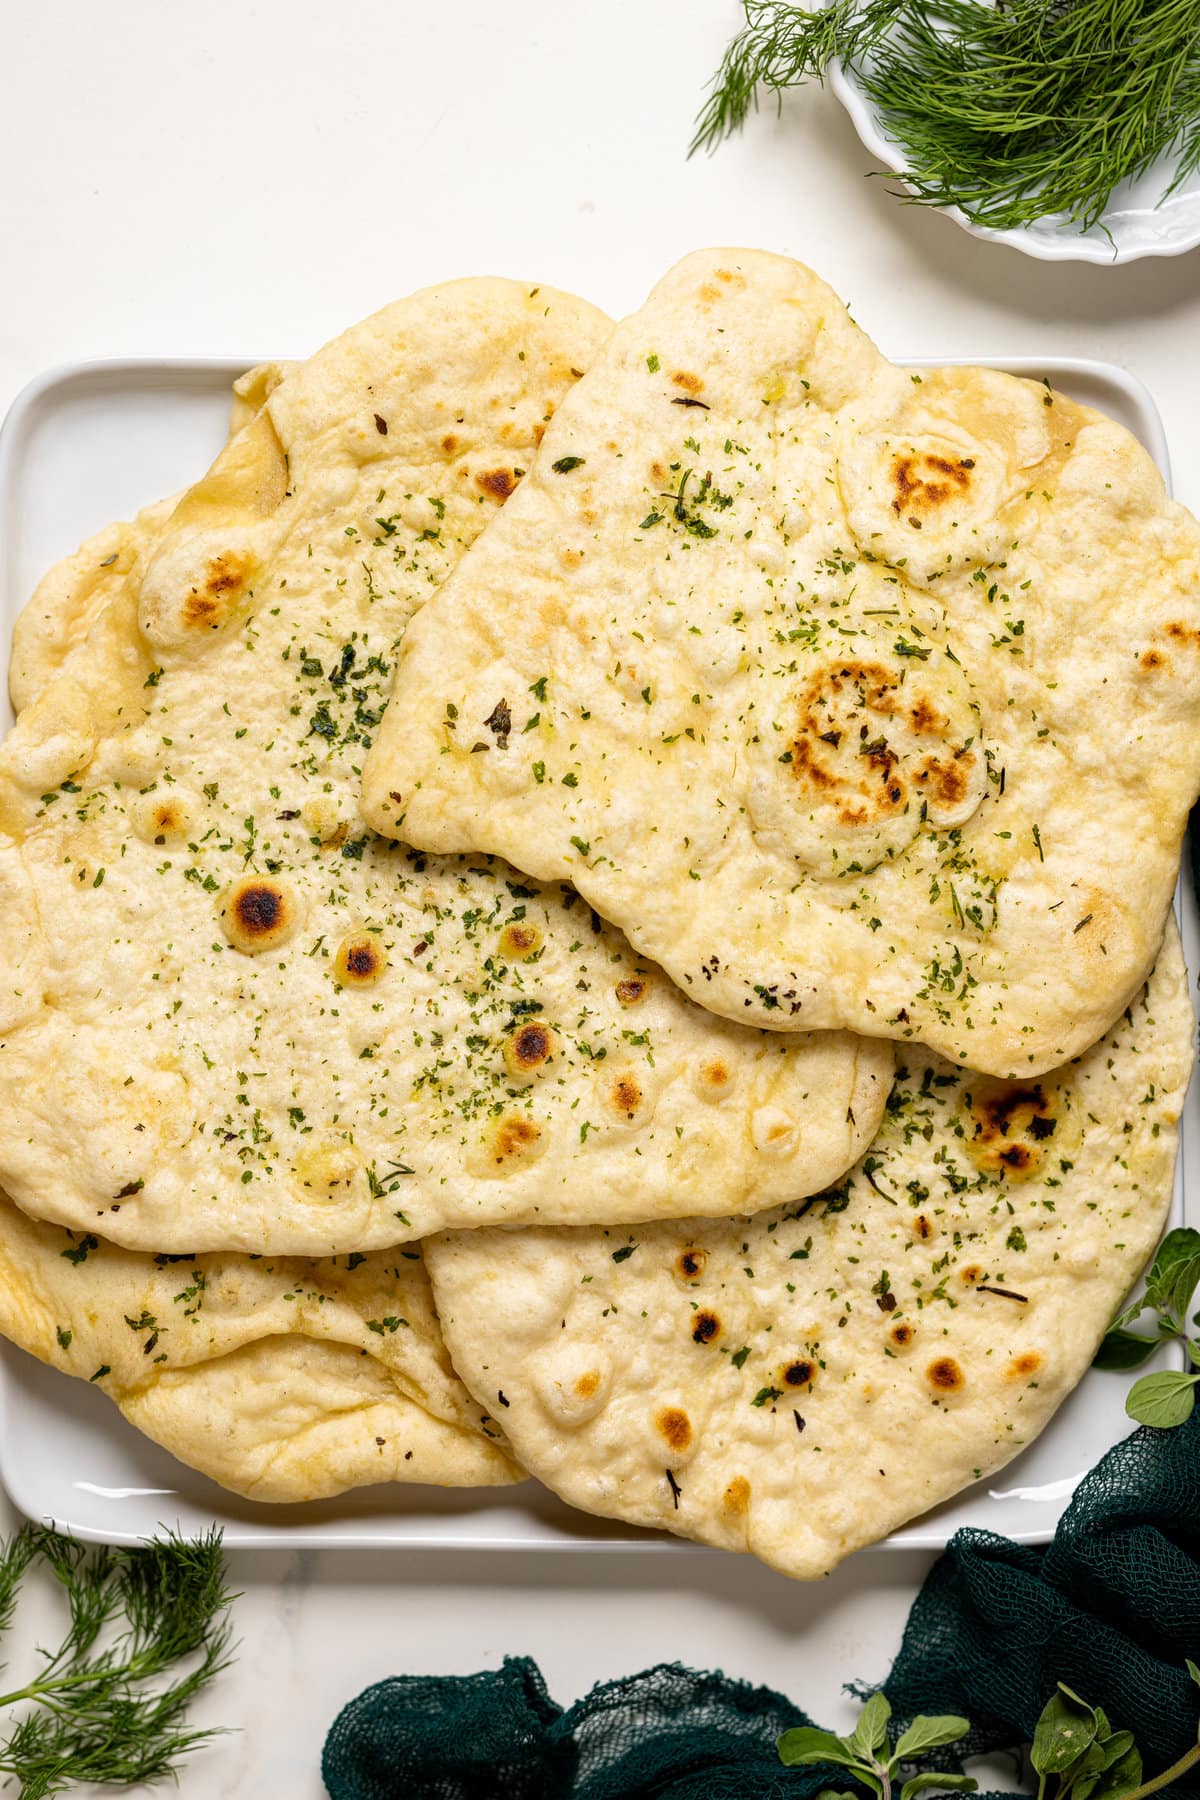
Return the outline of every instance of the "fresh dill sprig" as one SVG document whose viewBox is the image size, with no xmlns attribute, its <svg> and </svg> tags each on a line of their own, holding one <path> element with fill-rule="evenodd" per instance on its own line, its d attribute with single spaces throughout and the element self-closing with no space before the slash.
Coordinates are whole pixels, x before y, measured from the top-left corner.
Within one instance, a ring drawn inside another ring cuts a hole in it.
<svg viewBox="0 0 1200 1800">
<path fill-rule="evenodd" d="M 218 1732 L 183 1729 L 183 1714 L 192 1700 L 230 1660 L 231 1626 L 226 1612 L 234 1596 L 225 1585 L 219 1530 L 191 1542 L 170 1534 L 134 1550 L 92 1547 L 30 1523 L 0 1546 L 0 1632 L 11 1624 L 22 1578 L 36 1560 L 45 1562 L 64 1591 L 68 1609 L 67 1632 L 56 1651 L 41 1651 L 42 1668 L 27 1684 L 0 1695 L 0 1706 L 30 1705 L 0 1748 L 0 1774 L 18 1780 L 20 1800 L 44 1800 L 79 1782 L 137 1783 L 174 1773 L 180 1759 Z M 193 1660 L 184 1673 L 164 1682 L 161 1678 L 185 1657 Z"/>
<path fill-rule="evenodd" d="M 905 4 L 903 0 L 832 0 L 828 6 L 808 9 L 774 0 L 742 0 L 746 25 L 728 46 L 700 114 L 689 155 L 701 149 L 711 150 L 741 127 L 751 111 L 758 111 L 760 89 L 774 94 L 779 105 L 783 92 L 812 78 L 821 82 L 832 60 L 853 60 L 859 50 L 878 42 Z"/>
<path fill-rule="evenodd" d="M 848 68 L 904 157 L 898 173 L 919 203 L 958 207 L 973 223 L 999 230 L 1017 229 L 1049 215 L 1063 215 L 1084 230 L 1099 224 L 1115 188 L 1170 157 L 1175 165 L 1164 200 L 1200 165 L 1200 0 L 1006 0 L 994 6 L 975 0 L 838 0 L 812 10 L 772 0 L 744 0 L 745 28 L 730 44 L 699 117 L 692 149 L 711 148 L 742 125 L 763 90 L 777 95 L 809 79 L 821 80 L 834 60 Z"/>
</svg>

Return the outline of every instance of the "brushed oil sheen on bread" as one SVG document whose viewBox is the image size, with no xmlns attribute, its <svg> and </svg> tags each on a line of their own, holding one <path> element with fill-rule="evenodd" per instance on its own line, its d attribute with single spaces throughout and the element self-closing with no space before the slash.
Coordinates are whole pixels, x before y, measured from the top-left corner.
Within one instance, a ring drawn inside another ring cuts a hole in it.
<svg viewBox="0 0 1200 1800">
<path fill-rule="evenodd" d="M 366 764 L 364 809 L 371 824 L 425 850 L 494 850 L 541 879 L 568 879 L 702 1006 L 779 1031 L 832 1027 L 927 1044 L 953 1061 L 1006 1077 L 1040 1073 L 1086 1048 L 1114 1022 L 1141 985 L 1160 946 L 1186 815 L 1200 785 L 1200 530 L 1129 432 L 1040 385 L 978 368 L 914 374 L 886 362 L 828 287 L 798 263 L 761 252 L 719 249 L 686 257 L 618 329 L 558 413 L 522 491 L 412 627 L 396 664 L 395 705 Z M 489 738 L 485 722 L 502 701 L 515 721 L 504 746 Z"/>
<path fill-rule="evenodd" d="M 745 1219 L 659 1222 L 625 1231 L 497 1230 L 443 1234 L 425 1247 L 439 1315 L 455 1366 L 482 1406 L 499 1406 L 513 1451 L 534 1476 L 583 1509 L 751 1553 L 790 1576 L 811 1578 L 1012 1458 L 1034 1438 L 1087 1369 L 1101 1335 L 1161 1233 L 1170 1207 L 1179 1115 L 1191 1070 L 1194 1023 L 1174 920 L 1148 985 L 1109 1034 L 1074 1063 L 1019 1084 L 970 1073 L 916 1047 L 903 1053 L 886 1119 L 866 1158 L 827 1195 Z"/>
<path fill-rule="evenodd" d="M 688 1000 L 568 889 L 535 885 L 492 859 L 434 860 L 374 836 L 359 812 L 360 769 L 383 712 L 396 644 L 409 621 L 522 478 L 554 410 L 608 334 L 608 321 L 581 301 L 512 283 L 473 280 L 421 293 L 355 328 L 273 386 L 43 690 L 30 701 L 0 754 L 0 887 L 10 928 L 0 953 L 0 1181 L 28 1213 L 149 1251 L 334 1254 L 414 1240 L 438 1226 L 514 1219 L 595 1222 L 696 1210 L 732 1211 L 821 1189 L 854 1161 L 876 1128 L 891 1073 L 891 1047 L 836 1033 L 791 1040 L 717 1020 Z M 496 743 L 524 727 L 497 708 L 483 731 Z"/>
</svg>

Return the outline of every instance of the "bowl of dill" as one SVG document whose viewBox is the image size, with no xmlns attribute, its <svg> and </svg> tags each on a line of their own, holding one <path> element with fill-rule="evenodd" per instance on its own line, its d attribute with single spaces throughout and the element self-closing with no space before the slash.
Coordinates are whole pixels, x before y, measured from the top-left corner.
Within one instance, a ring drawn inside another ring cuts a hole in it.
<svg viewBox="0 0 1200 1800">
<path fill-rule="evenodd" d="M 1176 255 L 1200 245 L 1200 0 L 835 0 L 809 9 L 772 0 L 744 0 L 745 26 L 728 48 L 701 112 L 693 148 L 712 147 L 741 126 L 763 92 L 777 95 L 808 80 L 828 81 L 867 148 L 904 184 L 907 200 L 943 210 L 970 232 L 1042 259 L 1121 263 L 1152 255 Z"/>
</svg>

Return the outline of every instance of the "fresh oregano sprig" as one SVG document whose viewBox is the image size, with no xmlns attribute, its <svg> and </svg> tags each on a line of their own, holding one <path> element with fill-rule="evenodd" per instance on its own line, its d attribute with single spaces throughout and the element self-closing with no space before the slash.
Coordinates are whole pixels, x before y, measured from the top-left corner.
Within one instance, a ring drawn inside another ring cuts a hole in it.
<svg viewBox="0 0 1200 1800">
<path fill-rule="evenodd" d="M 69 1625 L 57 1650 L 40 1652 L 42 1667 L 29 1681 L 0 1696 L 0 1706 L 30 1705 L 0 1747 L 0 1774 L 18 1780 L 20 1800 L 45 1800 L 77 1783 L 139 1783 L 174 1773 L 181 1758 L 218 1732 L 185 1729 L 182 1716 L 193 1699 L 230 1661 L 231 1627 L 227 1611 L 234 1596 L 226 1586 L 219 1530 L 191 1542 L 171 1534 L 135 1549 L 92 1547 L 30 1523 L 0 1546 L 0 1633 L 11 1625 L 24 1574 L 39 1560 L 47 1565 L 65 1593 Z"/>
<path fill-rule="evenodd" d="M 1200 1726 L 1196 1744 L 1169 1768 L 1150 1780 L 1143 1780 L 1143 1762 L 1131 1731 L 1113 1729 L 1103 1708 L 1091 1706 L 1066 1685 L 1060 1682 L 1037 1722 L 1029 1758 L 1038 1777 L 1037 1800 L 1139 1800 L 1176 1782 L 1200 1760 Z M 1189 1658 L 1185 1664 L 1192 1680 L 1200 1684 L 1200 1670 Z"/>
<path fill-rule="evenodd" d="M 975 224 L 998 230 L 1019 229 L 1049 215 L 1065 215 L 1083 230 L 1099 224 L 1116 187 L 1169 157 L 1175 164 L 1164 199 L 1200 165 L 1200 0 L 1008 0 L 993 6 L 974 0 L 838 0 L 805 7 L 774 0 L 743 0 L 745 26 L 729 46 L 701 111 L 692 148 L 713 147 L 742 125 L 762 91 L 775 95 L 825 74 L 835 61 L 849 69 L 903 155 L 899 173 L 918 202 L 957 207 Z"/>
<path fill-rule="evenodd" d="M 1050 1800 L 1109 1800 L 1137 1789 L 1142 1779 L 1142 1760 L 1131 1731 L 1114 1731 L 1103 1709 L 1091 1707 L 1065 1684 L 1060 1683 L 1038 1719 L 1030 1751 L 1030 1760 L 1038 1779 L 1037 1800 L 1047 1800 L 1048 1784 L 1055 1783 Z"/>
<path fill-rule="evenodd" d="M 1164 1342 L 1183 1341 L 1191 1368 L 1187 1370 L 1163 1370 L 1143 1377 L 1133 1384 L 1126 1398 L 1126 1414 L 1140 1423 L 1164 1429 L 1180 1425 L 1192 1414 L 1197 1386 L 1200 1381 L 1200 1345 L 1187 1320 L 1200 1280 L 1200 1231 L 1184 1226 L 1170 1232 L 1162 1242 L 1145 1277 L 1145 1293 L 1128 1304 L 1115 1318 L 1095 1357 L 1096 1367 L 1125 1371 L 1141 1366 Z M 1148 1310 L 1155 1315 L 1152 1332 L 1134 1332 L 1127 1328 Z M 1191 1326 L 1200 1325 L 1200 1312 L 1192 1315 Z"/>
<path fill-rule="evenodd" d="M 1144 1781 L 1142 1758 L 1131 1731 L 1114 1729 L 1103 1708 L 1091 1706 L 1065 1684 L 1059 1683 L 1037 1722 L 1028 1755 L 1038 1781 L 1036 1800 L 1142 1800 L 1177 1781 L 1200 1760 L 1200 1724 L 1195 1745 L 1158 1776 Z M 893 1745 L 888 1734 L 891 1706 L 883 1692 L 875 1692 L 867 1701 L 849 1738 L 814 1727 L 793 1728 L 777 1740 L 779 1756 L 784 1765 L 827 1764 L 841 1767 L 881 1800 L 893 1800 L 893 1776 L 898 1767 L 967 1736 L 970 1722 L 959 1716 L 917 1716 Z M 897 1800 L 914 1800 L 915 1795 L 932 1791 L 975 1791 L 974 1778 L 954 1772 L 921 1771 L 903 1783 Z M 857 1800 L 855 1794 L 824 1788 L 815 1800 Z M 1200 1685 L 1200 1669 L 1188 1658 L 1186 1668 L 1193 1681 Z"/>
<path fill-rule="evenodd" d="M 779 1758 L 786 1766 L 827 1763 L 841 1766 L 882 1800 L 892 1800 L 895 1769 L 934 1749 L 960 1740 L 970 1729 L 968 1720 L 957 1716 L 916 1717 L 893 1746 L 889 1736 L 890 1704 L 883 1692 L 876 1692 L 866 1701 L 851 1735 L 844 1738 L 812 1726 L 791 1729 L 778 1739 Z M 978 1785 L 973 1778 L 957 1773 L 920 1772 L 903 1783 L 898 1800 L 911 1800 L 919 1793 L 933 1789 L 972 1792 Z M 816 1800 L 855 1800 L 855 1796 L 827 1788 L 818 1795 Z"/>
</svg>

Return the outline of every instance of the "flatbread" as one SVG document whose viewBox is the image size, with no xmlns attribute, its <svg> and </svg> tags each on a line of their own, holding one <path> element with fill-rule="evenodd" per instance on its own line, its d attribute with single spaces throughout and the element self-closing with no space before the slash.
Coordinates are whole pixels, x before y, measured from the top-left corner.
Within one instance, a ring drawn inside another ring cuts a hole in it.
<svg viewBox="0 0 1200 1800">
<path fill-rule="evenodd" d="M 820 1189 L 852 1163 L 874 1131 L 890 1075 L 891 1049 L 838 1033 L 791 1040 L 727 1025 L 693 1006 L 563 887 L 538 888 L 489 858 L 439 863 L 370 835 L 357 808 L 361 762 L 379 723 L 396 642 L 408 621 L 520 479 L 550 415 L 609 329 L 601 314 L 549 290 L 483 280 L 426 291 L 358 326 L 281 382 L 175 513 L 158 545 L 23 714 L 0 755 L 0 900 L 9 929 L 0 950 L 0 1182 L 28 1213 L 146 1250 L 328 1255 L 411 1241 L 446 1223 L 625 1219 L 694 1210 L 731 1211 Z"/>
<path fill-rule="evenodd" d="M 904 1057 L 883 1128 L 847 1181 L 822 1198 L 744 1220 L 667 1222 L 628 1231 L 495 1231 L 446 1234 L 426 1246 L 436 1303 L 454 1364 L 478 1400 L 496 1412 L 521 1462 L 575 1506 L 754 1554 L 786 1574 L 809 1579 L 1010 1459 L 1034 1438 L 1087 1368 L 1103 1330 L 1158 1239 L 1169 1209 L 1180 1112 L 1191 1068 L 1194 1027 L 1175 922 L 1147 990 L 1104 1040 L 1076 1062 L 1025 1085 L 974 1075 L 919 1049 Z"/>
<path fill-rule="evenodd" d="M 234 1254 L 202 1257 L 153 1256 L 31 1221 L 0 1194 L 0 1333 L 54 1367 L 96 1383 L 138 1428 L 183 1461 L 242 1496 L 261 1502 L 305 1502 L 388 1480 L 449 1485 L 494 1485 L 522 1479 L 494 1423 L 476 1407 L 451 1368 L 437 1324 L 419 1246 L 335 1262 L 254 1259 Z M 92 584 L 98 561 L 88 550 L 119 542 L 119 554 L 152 555 L 176 503 L 168 501 L 140 513 L 131 526 L 112 526 L 47 575 L 34 598 L 46 664 L 60 665 L 72 648 L 63 625 L 73 626 L 85 607 L 99 615 Z M 251 401 L 268 371 L 252 370 L 235 385 L 232 430 L 240 429 L 258 409 Z M 26 665 L 32 701 L 55 672 L 34 659 Z"/>
<path fill-rule="evenodd" d="M 9 675 L 10 693 L 14 710 L 19 713 L 44 689 L 71 652 L 82 644 L 95 621 L 131 580 L 139 580 L 149 548 L 156 544 L 179 499 L 178 495 L 143 509 L 131 520 L 109 524 L 47 572 L 15 621 Z M 234 383 L 231 405 L 230 434 L 235 434 L 249 424 L 292 365 L 267 362 L 248 371 Z"/>
<path fill-rule="evenodd" d="M 830 1026 L 929 1044 L 952 1060 L 1000 1075 L 1038 1074 L 1086 1048 L 1118 1017 L 1149 971 L 1160 942 L 1188 809 L 1200 786 L 1200 526 L 1168 497 L 1150 458 L 1123 428 L 1037 384 L 974 368 L 911 374 L 882 358 L 830 289 L 799 264 L 763 253 L 719 249 L 686 257 L 622 326 L 559 412 L 520 495 L 415 623 L 396 666 L 394 709 L 365 768 L 364 812 L 371 825 L 427 850 L 500 852 L 540 879 L 568 879 L 702 1005 L 780 1031 Z M 470 753 L 490 712 L 503 700 L 518 724 L 506 746 Z"/>
<path fill-rule="evenodd" d="M 249 1499 L 278 1502 L 313 1500 L 379 1481 L 420 1482 L 450 1486 L 497 1485 L 522 1479 L 497 1426 L 472 1400 L 455 1375 L 444 1347 L 419 1250 L 400 1251 L 322 1262 L 223 1255 L 173 1257 L 131 1252 L 95 1237 L 32 1221 L 0 1195 L 0 1333 L 44 1362 L 101 1387 L 134 1425 L 189 1465 Z"/>
<path fill-rule="evenodd" d="M 128 1420 L 179 1458 L 242 1496 L 262 1502 L 309 1501 L 383 1481 L 489 1486 L 522 1479 L 495 1425 L 473 1402 L 453 1372 L 439 1332 L 418 1247 L 332 1262 L 262 1261 L 236 1255 L 174 1258 L 127 1251 L 95 1238 L 33 1223 L 0 1194 L 0 1333 L 49 1364 L 93 1382 L 116 1401 Z M 177 502 L 169 499 L 101 532 L 46 575 L 15 627 L 13 693 L 19 707 L 32 702 L 79 644 L 129 572 L 152 557 Z M 234 384 L 230 435 L 250 423 L 289 368 L 273 363 L 249 371 Z"/>
</svg>

